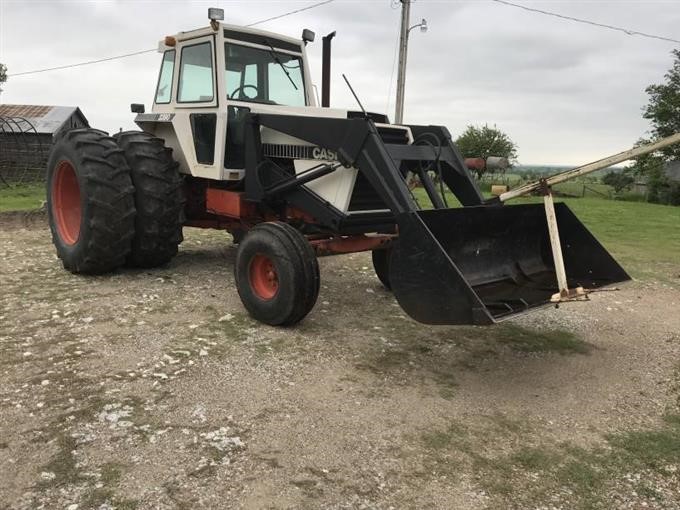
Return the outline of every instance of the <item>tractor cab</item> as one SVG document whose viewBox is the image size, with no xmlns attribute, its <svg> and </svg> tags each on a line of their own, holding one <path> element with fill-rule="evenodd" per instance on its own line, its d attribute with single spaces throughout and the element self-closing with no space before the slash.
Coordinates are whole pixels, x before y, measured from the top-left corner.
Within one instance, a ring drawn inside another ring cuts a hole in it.
<svg viewBox="0 0 680 510">
<path fill-rule="evenodd" d="M 257 112 L 313 115 L 318 112 L 305 51 L 306 44 L 314 39 L 313 31 L 304 30 L 301 40 L 259 30 L 219 23 L 221 16 L 211 10 L 211 24 L 206 27 L 166 37 L 159 43 L 158 50 L 162 55 L 160 68 L 151 113 L 139 112 L 135 120 L 142 129 L 164 139 L 178 157 L 181 173 L 216 180 L 241 181 L 244 175 L 243 121 L 248 114 Z M 337 111 L 337 116 L 346 117 L 346 111 Z M 334 115 L 332 111 L 324 109 L 324 116 Z"/>
</svg>

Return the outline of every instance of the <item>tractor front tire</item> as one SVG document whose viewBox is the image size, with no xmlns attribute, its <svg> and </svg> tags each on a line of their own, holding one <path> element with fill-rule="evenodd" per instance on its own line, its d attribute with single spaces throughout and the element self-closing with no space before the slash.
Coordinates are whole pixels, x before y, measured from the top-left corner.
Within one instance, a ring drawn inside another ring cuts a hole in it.
<svg viewBox="0 0 680 510">
<path fill-rule="evenodd" d="M 309 313 L 317 300 L 320 284 L 318 261 L 312 247 L 303 235 L 290 225 L 280 222 L 266 222 L 258 225 L 248 232 L 238 246 L 235 267 L 235 279 L 239 296 L 250 315 L 259 321 L 274 326 L 289 326 L 297 323 Z"/>
<path fill-rule="evenodd" d="M 172 149 L 165 146 L 163 140 L 145 132 L 139 131 L 127 131 L 116 134 L 114 138 L 124 153 L 131 170 L 132 181 L 135 189 L 134 197 L 137 213 L 135 221 L 135 234 L 132 241 L 132 248 L 126 263 L 131 267 L 150 268 L 168 263 L 177 253 L 178 245 L 183 241 L 182 228 L 184 217 L 184 203 L 183 180 L 178 169 L 178 163 L 172 158 Z"/>
<path fill-rule="evenodd" d="M 372 260 L 375 272 L 380 281 L 387 290 L 391 290 L 391 284 L 389 278 L 389 261 L 391 253 L 391 248 L 372 250 Z"/>
<path fill-rule="evenodd" d="M 47 170 L 47 206 L 49 223 L 57 253 L 65 268 L 73 273 L 98 274 L 109 272 L 122 265 L 130 251 L 134 228 L 135 206 L 130 171 L 122 151 L 111 137 L 103 131 L 87 128 L 71 130 L 56 142 L 49 156 Z"/>
</svg>

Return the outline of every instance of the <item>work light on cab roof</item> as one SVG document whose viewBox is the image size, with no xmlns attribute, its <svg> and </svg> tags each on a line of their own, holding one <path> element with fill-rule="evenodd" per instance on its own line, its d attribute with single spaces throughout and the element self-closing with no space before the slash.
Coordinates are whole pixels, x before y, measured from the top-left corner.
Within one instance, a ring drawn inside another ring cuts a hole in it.
<svg viewBox="0 0 680 510">
<path fill-rule="evenodd" d="M 333 32 L 323 37 L 322 104 L 318 104 L 305 48 L 315 40 L 312 30 L 305 30 L 300 38 L 225 23 L 222 9 L 210 8 L 208 26 L 168 36 L 159 43 L 160 66 L 149 113 L 141 103 L 133 106 L 140 131 L 125 131 L 112 137 L 93 129 L 73 130 L 56 143 L 49 159 L 48 206 L 54 243 L 66 269 L 78 273 L 103 273 L 123 265 L 152 268 L 169 263 L 178 250 L 184 226 L 227 230 L 237 245 L 234 269 L 235 285 L 245 309 L 255 318 L 270 325 L 294 325 L 312 311 L 321 285 L 317 256 L 370 251 L 377 276 L 411 318 L 428 324 L 489 324 L 551 302 L 585 298 L 587 291 L 627 280 L 629 276 L 564 204 L 553 204 L 548 185 L 534 186 L 546 195 L 545 204 L 504 205 L 504 198 L 485 199 L 445 126 L 391 123 L 385 114 L 349 107 L 330 107 L 330 57 Z M 416 201 L 407 183 L 416 175 L 429 204 Z M 360 312 L 371 315 L 371 302 L 368 294 Z M 453 195 L 463 207 L 450 208 Z"/>
</svg>

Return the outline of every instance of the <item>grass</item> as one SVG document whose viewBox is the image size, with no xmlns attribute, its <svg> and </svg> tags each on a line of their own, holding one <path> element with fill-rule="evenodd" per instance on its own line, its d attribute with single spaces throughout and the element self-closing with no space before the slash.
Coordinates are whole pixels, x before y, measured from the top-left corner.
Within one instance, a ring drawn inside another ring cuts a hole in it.
<svg viewBox="0 0 680 510">
<path fill-rule="evenodd" d="M 680 257 L 680 207 L 675 207 L 639 202 L 629 202 L 585 198 L 563 200 L 595 236 L 614 256 L 625 267 L 636 277 L 652 276 L 664 266 L 679 272 L 670 276 L 678 278 L 680 271 L 678 264 Z"/>
<path fill-rule="evenodd" d="M 568 501 L 561 501 L 565 508 L 585 509 L 608 508 L 604 499 L 611 490 L 631 490 L 625 486 L 618 485 L 625 475 L 633 473 L 647 473 L 637 487 L 638 496 L 650 500 L 659 500 L 662 496 L 653 487 L 655 479 L 671 479 L 676 476 L 673 467 L 680 463 L 680 415 L 667 415 L 659 428 L 648 430 L 635 430 L 606 435 L 606 447 L 582 448 L 566 443 L 527 446 L 524 427 L 520 426 L 517 430 L 507 429 L 503 435 L 492 435 L 486 426 L 467 428 L 455 423 L 445 428 L 423 433 L 420 438 L 422 444 L 429 452 L 432 472 L 458 472 L 462 462 L 469 462 L 475 470 L 477 483 L 498 503 L 498 507 L 540 507 L 565 497 Z M 498 455 L 498 451 L 505 450 L 493 442 L 518 445 L 510 452 Z"/>
<path fill-rule="evenodd" d="M 45 199 L 45 184 L 35 184 L 19 185 L 8 187 L 0 182 L 0 212 L 7 211 L 16 211 L 38 209 Z"/>
<path fill-rule="evenodd" d="M 556 352 L 562 354 L 572 353 L 587 354 L 592 350 L 592 345 L 584 341 L 573 333 L 565 330 L 556 329 L 543 331 L 523 328 L 509 323 L 505 323 L 494 329 L 495 338 L 500 342 L 506 344 L 516 351 L 525 352 Z"/>
</svg>

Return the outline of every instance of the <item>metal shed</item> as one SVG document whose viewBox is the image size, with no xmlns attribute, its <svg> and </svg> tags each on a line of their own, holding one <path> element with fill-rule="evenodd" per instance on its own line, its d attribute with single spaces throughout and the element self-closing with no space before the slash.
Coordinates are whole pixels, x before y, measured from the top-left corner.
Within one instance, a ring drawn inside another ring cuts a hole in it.
<svg viewBox="0 0 680 510">
<path fill-rule="evenodd" d="M 664 168 L 664 172 L 667 178 L 671 181 L 680 183 L 680 161 L 673 161 L 665 163 Z"/>
<path fill-rule="evenodd" d="M 62 134 L 71 129 L 82 127 L 89 127 L 89 123 L 79 108 L 72 106 L 17 105 L 1 104 L 0 109 L 0 184 L 39 182 L 44 180 L 46 160 L 52 145 Z"/>
</svg>

